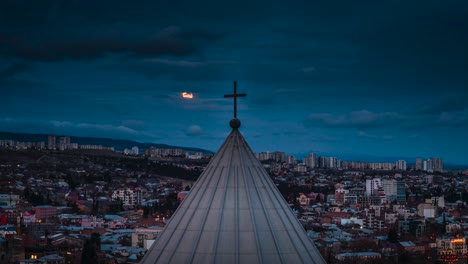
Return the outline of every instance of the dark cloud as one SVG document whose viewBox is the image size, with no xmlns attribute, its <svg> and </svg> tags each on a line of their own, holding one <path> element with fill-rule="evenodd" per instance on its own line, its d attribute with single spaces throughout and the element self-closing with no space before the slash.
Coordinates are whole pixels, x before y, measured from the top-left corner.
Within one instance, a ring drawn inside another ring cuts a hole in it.
<svg viewBox="0 0 468 264">
<path fill-rule="evenodd" d="M 199 44 L 217 40 L 217 35 L 200 32 L 187 32 L 177 27 L 169 27 L 162 30 L 153 38 L 141 39 L 132 39 L 131 36 L 126 37 L 118 36 L 108 36 L 90 37 L 83 39 L 63 39 L 55 40 L 43 39 L 38 41 L 38 43 L 33 43 L 26 39 L 21 39 L 11 40 L 10 38 L 0 35 L 0 45 L 5 45 L 11 52 L 14 56 L 29 60 L 51 62 L 55 61 L 68 60 L 94 59 L 117 53 L 134 56 L 143 57 L 150 57 L 166 55 L 177 56 L 187 56 L 196 54 L 200 49 Z"/>
<path fill-rule="evenodd" d="M 306 125 L 311 126 L 322 126 L 334 128 L 371 128 L 389 126 L 393 126 L 397 125 L 406 119 L 406 117 L 394 112 L 388 112 L 378 113 L 372 112 L 368 110 L 363 110 L 359 111 L 355 111 L 345 114 L 335 115 L 326 113 L 316 114 L 310 114 L 307 120 Z"/>
<path fill-rule="evenodd" d="M 13 63 L 0 70 L 0 79 L 3 78 L 13 78 L 17 76 L 19 74 L 31 71 L 32 68 L 31 65 L 24 63 Z"/>
<path fill-rule="evenodd" d="M 0 64 L 0 91 L 2 92 L 2 96 L 0 96 L 0 102 L 2 101 L 2 97 L 7 100 L 11 95 L 19 96 L 23 96 L 26 94 L 32 94 L 39 95 L 39 88 L 43 86 L 42 81 L 34 80 L 27 77 L 34 69 L 32 65 L 28 63 L 20 62 L 13 62 L 11 63 L 7 63 L 2 67 Z"/>
<path fill-rule="evenodd" d="M 418 114 L 440 114 L 446 112 L 453 112 L 462 111 L 466 109 L 468 109 L 468 101 L 467 101 L 463 99 L 464 95 L 462 94 L 452 94 L 453 98 L 449 100 L 445 99 L 441 102 L 432 103 L 432 105 L 425 105 L 419 108 L 416 112 Z"/>
<path fill-rule="evenodd" d="M 317 113 L 310 114 L 305 122 L 306 127 L 322 127 L 339 129 L 342 128 L 351 128 L 360 130 L 359 135 L 363 137 L 376 138 L 380 138 L 385 139 L 386 136 L 375 136 L 362 131 L 362 129 L 375 129 L 398 130 L 404 129 L 407 130 L 423 130 L 429 127 L 462 127 L 468 125 L 468 110 L 451 112 L 443 112 L 439 114 L 427 114 L 426 112 L 417 114 L 411 113 L 381 112 L 374 112 L 367 110 L 360 110 L 342 114 Z"/>
<path fill-rule="evenodd" d="M 241 0 L 229 3 L 220 1 L 145 1 L 131 2 L 120 0 L 48 0 L 38 1 L 6 0 L 0 2 L 0 104 L 5 116 L 28 120 L 46 120 L 47 126 L 34 123 L 8 121 L 8 128 L 37 132 L 41 129 L 48 133 L 60 130 L 64 133 L 101 134 L 141 140 L 162 134 L 152 128 L 155 124 L 176 131 L 167 138 L 175 144 L 195 144 L 209 144 L 226 136 L 223 130 L 232 114 L 232 101 L 222 99 L 222 95 L 232 91 L 232 80 L 238 80 L 239 91 L 250 95 L 238 102 L 244 130 L 261 150 L 277 148 L 301 151 L 312 146 L 337 151 L 341 149 L 371 148 L 379 142 L 379 151 L 427 148 L 429 141 L 434 141 L 430 151 L 453 152 L 443 147 L 452 144 L 462 154 L 467 125 L 468 47 L 467 23 L 468 1 L 421 1 L 324 1 L 262 2 Z M 194 93 L 194 100 L 183 100 L 179 94 L 185 91 Z M 188 129 L 194 119 L 199 126 Z M 291 137 L 298 143 L 290 144 Z"/>
<path fill-rule="evenodd" d="M 51 133 L 81 136 L 92 136 L 101 135 L 109 138 L 134 139 L 139 138 L 142 140 L 157 140 L 166 136 L 162 133 L 158 131 L 144 129 L 146 130 L 133 129 L 122 124 L 120 125 L 109 124 L 87 123 L 78 123 L 74 122 L 53 120 L 49 121 L 33 121 L 20 119 L 6 118 L 0 118 L 0 131 L 4 131 L 33 133 Z"/>
<path fill-rule="evenodd" d="M 147 128 L 147 126 L 144 121 L 129 119 L 131 120 L 126 120 L 122 121 L 122 126 L 137 130 L 143 130 Z"/>
</svg>

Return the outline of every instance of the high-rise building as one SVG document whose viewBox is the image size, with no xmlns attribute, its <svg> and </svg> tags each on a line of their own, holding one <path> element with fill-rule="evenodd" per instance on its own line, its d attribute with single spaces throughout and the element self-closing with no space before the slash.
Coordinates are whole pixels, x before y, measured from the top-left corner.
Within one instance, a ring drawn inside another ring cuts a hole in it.
<svg viewBox="0 0 468 264">
<path fill-rule="evenodd" d="M 406 201 L 406 186 L 404 181 L 402 180 L 397 180 L 397 202 L 401 203 L 405 203 Z"/>
<path fill-rule="evenodd" d="M 303 159 L 303 163 L 307 166 L 313 168 L 317 167 L 316 160 L 317 158 L 315 153 L 311 153 Z"/>
<path fill-rule="evenodd" d="M 415 167 L 416 170 L 421 170 L 423 169 L 423 165 L 422 158 L 416 158 L 416 162 Z"/>
<path fill-rule="evenodd" d="M 423 169 L 424 171 L 433 172 L 433 163 L 432 159 L 428 159 L 428 160 L 423 161 Z"/>
<path fill-rule="evenodd" d="M 285 153 L 283 152 L 276 151 L 269 154 L 271 155 L 271 159 L 277 162 L 281 162 L 279 163 L 285 162 Z"/>
<path fill-rule="evenodd" d="M 340 160 L 335 157 L 318 157 L 318 162 L 317 167 L 322 168 L 337 168 L 341 167 L 341 160 Z"/>
<path fill-rule="evenodd" d="M 399 170 L 405 170 L 407 169 L 407 165 L 405 160 L 398 160 L 396 163 L 396 169 Z"/>
<path fill-rule="evenodd" d="M 432 159 L 432 167 L 433 171 L 442 171 L 443 169 L 443 162 L 441 158 L 430 158 L 431 161 Z"/>
<path fill-rule="evenodd" d="M 328 167 L 331 168 L 337 168 L 341 167 L 341 161 L 335 157 L 329 157 L 329 163 Z"/>
<path fill-rule="evenodd" d="M 391 201 L 390 202 L 396 201 L 397 197 L 397 181 L 394 179 L 384 179 L 382 182 L 384 192 L 386 196 L 387 201 Z"/>
<path fill-rule="evenodd" d="M 49 135 L 48 138 L 48 149 L 54 150 L 56 147 L 56 139 L 55 135 Z"/>
<path fill-rule="evenodd" d="M 287 163 L 290 164 L 296 164 L 297 162 L 295 156 L 291 155 L 287 156 Z"/>
<path fill-rule="evenodd" d="M 63 151 L 63 150 L 68 149 L 71 143 L 70 137 L 60 137 L 59 139 L 59 143 L 58 148 Z"/>
</svg>

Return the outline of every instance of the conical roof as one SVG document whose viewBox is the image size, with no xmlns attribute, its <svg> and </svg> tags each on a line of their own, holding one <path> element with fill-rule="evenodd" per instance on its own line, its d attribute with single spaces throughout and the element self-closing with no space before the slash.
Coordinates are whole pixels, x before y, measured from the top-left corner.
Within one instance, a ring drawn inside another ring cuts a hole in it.
<svg viewBox="0 0 468 264">
<path fill-rule="evenodd" d="M 291 210 L 262 165 L 257 159 L 238 129 L 240 122 L 235 118 L 231 123 L 233 129 L 219 150 L 212 159 L 187 196 L 176 211 L 167 225 L 140 263 L 224 263 L 326 263 Z"/>
</svg>

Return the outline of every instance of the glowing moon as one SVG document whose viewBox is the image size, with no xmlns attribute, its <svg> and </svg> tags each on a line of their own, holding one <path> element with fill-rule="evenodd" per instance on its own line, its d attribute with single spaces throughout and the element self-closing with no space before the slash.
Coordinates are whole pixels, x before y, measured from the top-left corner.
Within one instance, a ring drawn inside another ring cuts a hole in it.
<svg viewBox="0 0 468 264">
<path fill-rule="evenodd" d="M 183 92 L 181 94 L 183 98 L 188 99 L 192 99 L 193 97 L 193 93 Z"/>
</svg>

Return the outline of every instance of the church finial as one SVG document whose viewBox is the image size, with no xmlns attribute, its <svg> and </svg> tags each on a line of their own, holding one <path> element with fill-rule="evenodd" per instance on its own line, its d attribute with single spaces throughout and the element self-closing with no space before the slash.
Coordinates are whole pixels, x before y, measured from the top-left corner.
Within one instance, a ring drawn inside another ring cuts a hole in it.
<svg viewBox="0 0 468 264">
<path fill-rule="evenodd" d="M 237 97 L 244 97 L 248 95 L 244 93 L 240 94 L 237 93 L 237 84 L 235 80 L 234 82 L 234 92 L 235 93 L 231 94 L 224 95 L 224 98 L 234 98 L 234 117 L 230 122 L 230 126 L 234 129 L 236 129 L 240 127 L 240 121 L 241 120 L 237 119 Z"/>
</svg>

